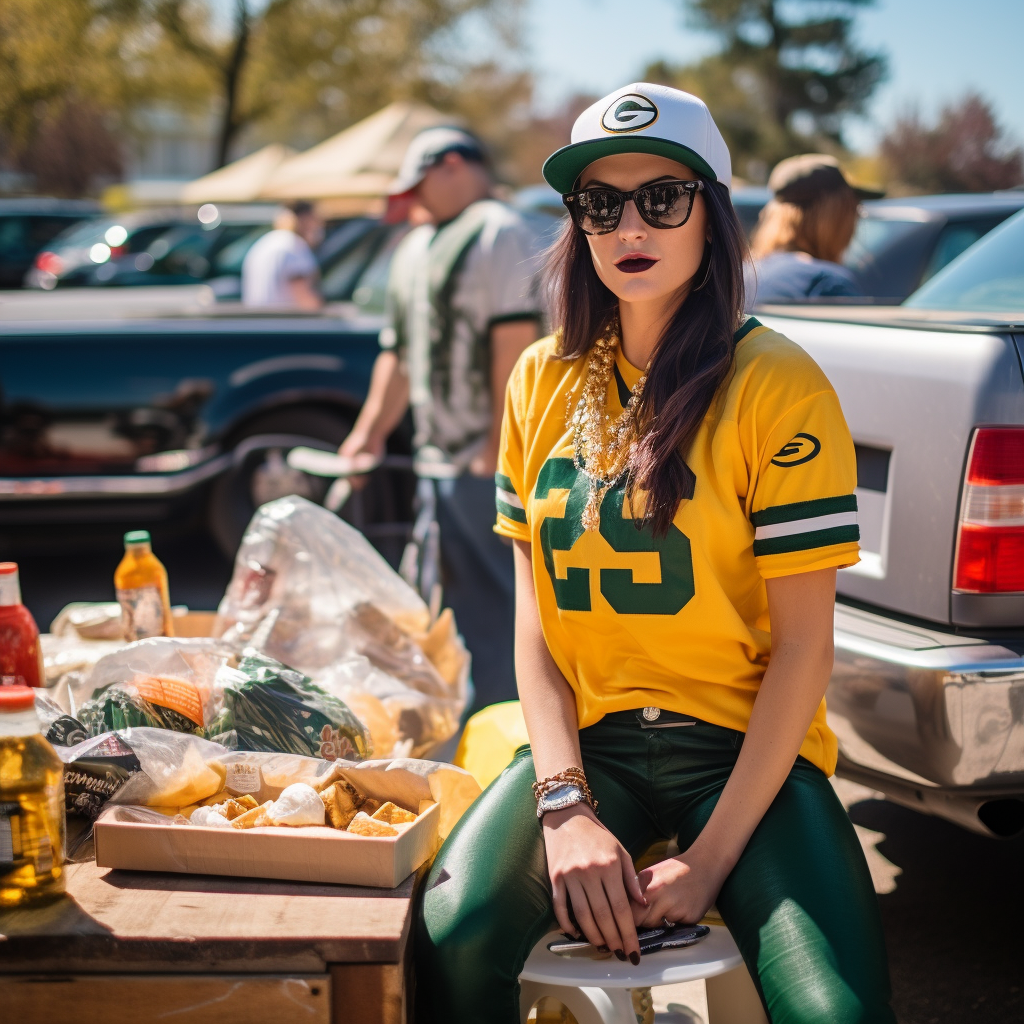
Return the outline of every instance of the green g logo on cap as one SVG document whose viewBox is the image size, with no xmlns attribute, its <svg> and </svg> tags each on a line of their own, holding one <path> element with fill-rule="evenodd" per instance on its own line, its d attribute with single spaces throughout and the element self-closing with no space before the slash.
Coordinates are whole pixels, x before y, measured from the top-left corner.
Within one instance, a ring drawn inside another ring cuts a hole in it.
<svg viewBox="0 0 1024 1024">
<path fill-rule="evenodd" d="M 601 126 L 606 131 L 617 134 L 638 131 L 654 123 L 659 115 L 658 109 L 650 99 L 640 93 L 629 93 L 617 98 L 607 109 L 601 119 Z"/>
</svg>

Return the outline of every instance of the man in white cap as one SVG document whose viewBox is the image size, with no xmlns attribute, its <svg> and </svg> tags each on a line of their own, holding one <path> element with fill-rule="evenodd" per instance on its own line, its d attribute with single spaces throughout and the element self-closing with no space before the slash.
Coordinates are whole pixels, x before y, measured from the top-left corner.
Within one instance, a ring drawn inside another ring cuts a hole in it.
<svg viewBox="0 0 1024 1024">
<path fill-rule="evenodd" d="M 433 500 L 424 488 L 436 494 L 445 603 L 451 606 L 472 655 L 477 708 L 516 696 L 513 656 L 514 576 L 511 546 L 494 534 L 493 486 L 506 382 L 521 352 L 536 339 L 541 316 L 538 284 L 537 237 L 517 211 L 491 198 L 492 183 L 480 142 L 458 128 L 441 127 L 424 130 L 412 141 L 392 190 L 392 196 L 413 194 L 432 220 L 410 232 L 394 255 L 387 291 L 386 318 L 369 393 L 352 432 L 338 451 L 344 456 L 382 455 L 387 438 L 412 406 L 421 500 Z"/>
</svg>

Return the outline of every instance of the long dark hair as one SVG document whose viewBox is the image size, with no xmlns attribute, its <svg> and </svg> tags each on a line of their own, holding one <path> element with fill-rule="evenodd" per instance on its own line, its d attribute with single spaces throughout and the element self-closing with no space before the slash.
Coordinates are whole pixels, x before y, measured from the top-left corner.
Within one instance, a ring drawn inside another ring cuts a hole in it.
<svg viewBox="0 0 1024 1024">
<path fill-rule="evenodd" d="M 725 186 L 705 178 L 703 192 L 711 238 L 695 277 L 695 287 L 678 308 L 659 339 L 636 412 L 641 435 L 627 475 L 630 498 L 638 487 L 647 492 L 645 512 L 637 527 L 649 523 L 656 536 L 664 536 L 670 528 L 680 502 L 693 497 L 696 478 L 685 459 L 717 391 L 731 370 L 735 333 L 744 302 L 742 265 L 746 252 L 745 238 Z M 586 354 L 618 314 L 618 299 L 597 275 L 584 233 L 569 220 L 550 253 L 549 270 L 554 325 L 560 330 L 558 355 L 572 361 Z"/>
</svg>

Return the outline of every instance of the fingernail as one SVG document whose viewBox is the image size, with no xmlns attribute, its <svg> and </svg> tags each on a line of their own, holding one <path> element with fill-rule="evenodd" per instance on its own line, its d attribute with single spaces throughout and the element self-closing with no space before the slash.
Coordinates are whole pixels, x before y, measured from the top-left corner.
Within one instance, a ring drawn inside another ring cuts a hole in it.
<svg viewBox="0 0 1024 1024">
<path fill-rule="evenodd" d="M 623 951 L 618 949 L 614 951 L 616 958 L 622 962 L 626 962 L 627 958 Z"/>
<path fill-rule="evenodd" d="M 629 960 L 633 966 L 638 966 L 640 963 L 640 954 L 637 952 L 631 952 L 629 955 Z"/>
</svg>

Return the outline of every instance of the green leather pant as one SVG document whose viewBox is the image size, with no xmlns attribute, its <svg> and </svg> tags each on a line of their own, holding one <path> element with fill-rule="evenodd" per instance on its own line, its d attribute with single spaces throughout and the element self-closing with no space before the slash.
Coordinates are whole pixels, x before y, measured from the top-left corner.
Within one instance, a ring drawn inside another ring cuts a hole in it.
<svg viewBox="0 0 1024 1024">
<path fill-rule="evenodd" d="M 716 904 L 740 949 L 773 1024 L 893 1024 L 887 963 L 878 907 L 867 866 L 853 828 L 824 773 L 800 757 L 723 886 Z M 519 1024 L 518 975 L 531 948 L 555 925 L 544 848 L 531 787 L 535 777 L 530 748 L 521 748 L 499 778 L 477 800 L 445 842 L 427 877 L 415 940 L 418 1024 Z M 677 836 L 684 851 L 705 826 L 735 763 L 744 734 L 705 723 L 666 729 L 642 729 L 636 713 L 622 711 L 580 732 L 583 763 L 603 821 L 636 859 L 654 842 Z"/>
</svg>

